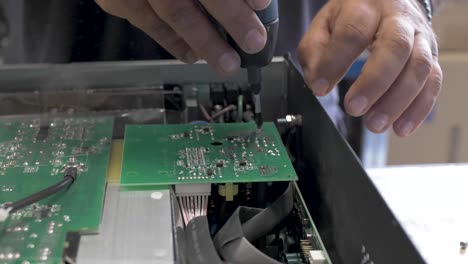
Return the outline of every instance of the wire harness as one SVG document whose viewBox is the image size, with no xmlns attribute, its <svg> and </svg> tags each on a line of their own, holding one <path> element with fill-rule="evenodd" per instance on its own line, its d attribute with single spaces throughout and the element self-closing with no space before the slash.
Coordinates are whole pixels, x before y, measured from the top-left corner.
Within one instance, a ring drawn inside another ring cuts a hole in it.
<svg viewBox="0 0 468 264">
<path fill-rule="evenodd" d="M 200 216 L 205 216 L 207 213 L 208 205 L 209 201 L 209 197 L 211 193 L 211 184 L 183 184 L 175 186 L 175 192 L 181 209 L 184 222 L 187 225 L 193 219 Z"/>
</svg>

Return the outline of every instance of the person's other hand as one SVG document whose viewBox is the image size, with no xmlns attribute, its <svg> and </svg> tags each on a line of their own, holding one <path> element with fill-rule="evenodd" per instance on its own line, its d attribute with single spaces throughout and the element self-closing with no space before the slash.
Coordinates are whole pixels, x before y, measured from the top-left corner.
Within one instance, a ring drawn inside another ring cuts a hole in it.
<svg viewBox="0 0 468 264">
<path fill-rule="evenodd" d="M 370 55 L 360 75 L 345 96 L 345 109 L 350 115 L 357 116 L 365 115 L 364 119 L 368 128 L 373 132 L 382 133 L 392 126 L 398 136 L 409 136 L 423 122 L 432 109 L 441 90 L 442 72 L 438 62 L 438 49 L 435 36 L 420 4 L 415 0 L 330 0 L 319 12 L 298 48 L 299 59 L 303 68 L 306 81 L 316 95 L 325 95 L 341 80 L 355 59 L 366 49 L 370 49 Z"/>
<path fill-rule="evenodd" d="M 185 62 L 192 63 L 199 59 L 204 59 L 218 71 L 227 74 L 237 71 L 240 66 L 240 58 L 237 53 L 218 32 L 209 19 L 198 6 L 199 0 L 96 0 L 97 4 L 105 11 L 113 15 L 126 19 L 132 24 L 141 29 L 168 51 L 175 57 Z M 256 53 L 262 50 L 266 42 L 266 30 L 254 12 L 266 8 L 271 0 L 204 0 L 199 2 L 219 22 L 245 52 L 250 53 Z"/>
</svg>

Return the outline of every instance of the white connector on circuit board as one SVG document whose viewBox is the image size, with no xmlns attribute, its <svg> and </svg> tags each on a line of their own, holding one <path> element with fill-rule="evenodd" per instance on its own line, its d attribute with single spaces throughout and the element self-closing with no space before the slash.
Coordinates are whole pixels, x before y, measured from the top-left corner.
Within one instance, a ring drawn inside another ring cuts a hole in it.
<svg viewBox="0 0 468 264">
<path fill-rule="evenodd" d="M 211 184 L 179 184 L 175 185 L 175 190 L 176 196 L 185 196 L 210 195 L 211 193 Z"/>
</svg>

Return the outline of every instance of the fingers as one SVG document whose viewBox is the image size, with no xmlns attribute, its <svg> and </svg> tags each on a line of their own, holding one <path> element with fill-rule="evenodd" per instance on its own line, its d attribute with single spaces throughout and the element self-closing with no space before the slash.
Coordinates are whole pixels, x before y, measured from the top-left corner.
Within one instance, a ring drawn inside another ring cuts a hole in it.
<svg viewBox="0 0 468 264">
<path fill-rule="evenodd" d="M 303 69 L 304 74 L 304 78 L 310 88 L 316 93 L 312 84 L 316 79 L 317 74 L 316 74 L 320 60 L 320 55 L 327 47 L 331 33 L 329 27 L 330 11 L 330 5 L 325 5 L 319 12 L 314 19 L 309 29 L 304 36 L 299 45 L 297 51 L 298 55 L 298 59 Z"/>
<path fill-rule="evenodd" d="M 169 0 L 148 0 L 153 9 L 158 11 L 159 16 L 180 36 L 188 43 L 198 56 L 204 59 L 222 73 L 231 73 L 238 70 L 240 66 L 240 57 L 227 43 L 214 28 L 206 16 L 200 10 L 193 0 L 179 0 L 175 1 Z"/>
<path fill-rule="evenodd" d="M 127 19 L 132 24 L 142 30 L 163 47 L 176 58 L 188 63 L 192 63 L 196 61 L 197 57 L 195 53 L 183 39 L 163 21 L 159 17 L 150 6 L 146 0 L 134 0 L 129 4 L 127 0 L 116 0 L 112 1 L 108 0 L 96 0 L 100 7 L 108 13 Z"/>
<path fill-rule="evenodd" d="M 108 0 L 95 0 L 96 4 L 102 9 L 106 12 L 112 15 L 117 16 L 122 18 L 126 18 L 125 15 L 125 5 L 124 0 L 114 0 L 116 1 Z M 135 0 L 136 4 L 139 5 L 140 3 L 141 2 L 146 0 Z"/>
<path fill-rule="evenodd" d="M 311 27 L 299 45 L 298 52 L 299 61 L 303 67 L 305 80 L 316 95 L 325 95 L 341 80 L 354 61 L 365 49 L 370 48 L 370 55 L 359 76 L 345 96 L 344 107 L 349 114 L 355 116 L 365 115 L 365 121 L 370 130 L 377 132 L 383 132 L 392 125 L 397 134 L 403 136 L 411 134 L 421 123 L 432 108 L 440 90 L 442 74 L 437 61 L 437 45 L 435 36 L 421 9 L 412 2 L 398 1 L 359 1 L 333 0 L 328 2 L 313 21 Z"/>
<path fill-rule="evenodd" d="M 142 3 L 139 9 L 129 9 L 129 11 L 134 10 L 136 13 L 128 14 L 128 21 L 142 30 L 163 47 L 175 57 L 189 63 L 193 63 L 197 60 L 197 56 L 194 50 L 167 24 L 155 13 L 147 1 L 138 1 Z"/>
<path fill-rule="evenodd" d="M 431 73 L 428 78 L 422 91 L 411 104 L 398 119 L 394 124 L 393 128 L 396 134 L 403 137 L 411 135 L 422 123 L 427 117 L 430 113 L 434 106 L 437 98 L 441 90 L 443 77 L 441 68 L 436 61 L 433 65 Z"/>
<path fill-rule="evenodd" d="M 254 11 L 247 3 L 237 0 L 204 0 L 203 4 L 209 13 L 218 21 L 245 52 L 253 54 L 257 53 L 263 49 L 267 40 L 267 34 L 265 29 L 261 22 L 256 15 Z M 252 0 L 248 2 L 257 4 L 265 1 Z M 266 3 L 260 3 L 260 7 Z"/>
<path fill-rule="evenodd" d="M 271 2 L 271 0 L 246 0 L 246 1 L 252 9 L 257 10 L 262 10 L 269 6 L 269 5 Z"/>
<path fill-rule="evenodd" d="M 318 95 L 325 95 L 340 81 L 354 61 L 368 46 L 372 41 L 379 23 L 379 13 L 371 8 L 367 5 L 359 4 L 350 4 L 339 11 L 336 21 L 332 21 L 322 17 L 315 20 L 309 32 L 304 39 L 303 53 L 306 48 L 310 50 L 308 58 L 304 58 L 304 63 L 306 70 L 306 77 L 314 92 Z M 326 33 L 320 32 L 328 29 L 332 24 L 334 25 L 327 40 Z M 323 35 L 317 39 L 316 34 Z M 325 20 L 328 24 L 324 25 Z M 315 55 L 316 59 L 312 58 Z"/>
<path fill-rule="evenodd" d="M 401 114 L 413 101 L 423 88 L 430 73 L 433 66 L 433 59 L 430 45 L 422 35 L 418 34 L 415 38 L 413 50 L 407 63 L 400 75 L 387 91 L 372 107 L 365 119 L 367 126 L 371 131 L 378 133 L 385 131 Z"/>
<path fill-rule="evenodd" d="M 231 74 L 240 68 L 240 58 L 236 51 L 231 47 L 200 8 L 198 1 L 188 0 L 95 0 L 107 12 L 126 19 L 141 29 L 177 58 L 181 59 L 187 62 L 194 62 L 198 58 L 202 58 L 217 69 L 221 73 Z M 204 0 L 203 4 L 207 10 L 226 30 L 246 53 L 257 53 L 263 49 L 267 40 L 266 30 L 256 15 L 254 10 L 261 10 L 267 7 L 271 0 Z"/>
<path fill-rule="evenodd" d="M 345 106 L 346 110 L 350 115 L 357 116 L 365 114 L 368 110 L 390 87 L 402 71 L 412 51 L 415 33 L 413 27 L 405 21 L 393 18 L 382 21 L 381 32 L 379 32 L 372 48 L 372 52 L 362 70 L 360 75 L 350 89 L 345 98 Z"/>
</svg>

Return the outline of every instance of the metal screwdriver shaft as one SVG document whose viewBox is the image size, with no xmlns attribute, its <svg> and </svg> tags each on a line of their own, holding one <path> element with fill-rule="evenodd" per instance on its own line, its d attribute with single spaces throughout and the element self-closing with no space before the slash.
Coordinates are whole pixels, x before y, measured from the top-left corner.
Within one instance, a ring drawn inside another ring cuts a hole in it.
<svg viewBox="0 0 468 264">
<path fill-rule="evenodd" d="M 253 93 L 254 110 L 255 116 L 255 120 L 257 127 L 258 130 L 260 130 L 262 126 L 263 122 L 262 112 L 261 107 L 261 102 L 260 95 L 262 78 L 261 77 L 261 68 L 255 67 L 251 67 L 253 68 L 248 68 L 248 79 L 250 86 L 251 89 Z"/>
<path fill-rule="evenodd" d="M 263 123 L 260 95 L 262 83 L 261 69 L 271 63 L 275 50 L 278 35 L 279 23 L 278 0 L 272 0 L 269 6 L 263 10 L 255 12 L 267 31 L 267 39 L 264 49 L 255 54 L 249 54 L 243 51 L 235 41 L 228 35 L 228 39 L 230 43 L 239 54 L 241 58 L 241 67 L 247 69 L 248 79 L 251 90 L 252 88 L 254 107 L 255 119 L 257 126 L 257 130 L 260 130 Z"/>
</svg>

